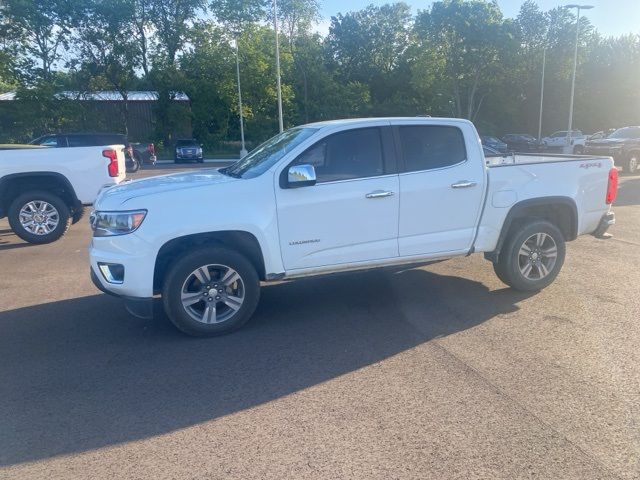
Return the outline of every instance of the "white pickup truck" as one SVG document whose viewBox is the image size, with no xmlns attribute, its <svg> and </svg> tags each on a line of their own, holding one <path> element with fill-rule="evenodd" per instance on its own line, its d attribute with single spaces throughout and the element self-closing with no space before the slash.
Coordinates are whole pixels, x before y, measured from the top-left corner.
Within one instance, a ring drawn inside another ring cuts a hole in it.
<svg viewBox="0 0 640 480">
<path fill-rule="evenodd" d="M 336 272 L 402 264 L 418 264 L 481 252 L 491 261 L 500 280 L 519 290 L 539 290 L 553 282 L 565 259 L 565 242 L 584 234 L 603 236 L 615 219 L 610 208 L 617 191 L 617 172 L 610 157 L 576 157 L 522 155 L 485 158 L 478 134 L 471 122 L 458 119 L 418 118 L 385 118 L 330 121 L 293 128 L 271 139 L 230 167 L 176 174 L 135 181 L 107 189 L 98 197 L 91 220 L 94 235 L 90 249 L 91 276 L 98 289 L 124 298 L 129 312 L 140 317 L 150 317 L 153 296 L 161 293 L 167 315 L 178 328 L 191 335 L 217 335 L 238 328 L 250 318 L 258 302 L 260 282 Z"/>
<path fill-rule="evenodd" d="M 80 220 L 85 205 L 91 205 L 103 187 L 120 183 L 125 177 L 125 158 L 123 144 L 103 147 L 83 147 L 68 149 L 34 148 L 0 149 L 0 218 L 7 217 L 12 230 L 22 239 L 31 243 L 47 243 L 55 241 L 65 234 L 71 224 Z"/>
<path fill-rule="evenodd" d="M 578 130 L 573 130 L 570 136 L 568 131 L 559 131 L 555 132 L 549 136 L 542 139 L 543 144 L 548 151 L 562 151 L 567 145 L 571 145 L 571 152 L 575 154 L 581 154 L 584 152 L 587 136 Z"/>
</svg>

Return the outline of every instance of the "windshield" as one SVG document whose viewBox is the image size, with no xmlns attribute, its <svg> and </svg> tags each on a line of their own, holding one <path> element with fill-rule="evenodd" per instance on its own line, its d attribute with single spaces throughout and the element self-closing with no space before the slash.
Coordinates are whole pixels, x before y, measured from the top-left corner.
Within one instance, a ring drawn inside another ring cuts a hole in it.
<svg viewBox="0 0 640 480">
<path fill-rule="evenodd" d="M 273 137 L 259 146 L 237 162 L 230 166 L 220 170 L 221 173 L 231 176 L 241 178 L 253 178 L 262 174 L 282 158 L 282 157 L 317 131 L 317 128 L 301 127 L 296 127 L 283 132 Z"/>
<path fill-rule="evenodd" d="M 623 139 L 640 139 L 640 127 L 626 127 L 617 130 L 606 138 Z"/>
</svg>

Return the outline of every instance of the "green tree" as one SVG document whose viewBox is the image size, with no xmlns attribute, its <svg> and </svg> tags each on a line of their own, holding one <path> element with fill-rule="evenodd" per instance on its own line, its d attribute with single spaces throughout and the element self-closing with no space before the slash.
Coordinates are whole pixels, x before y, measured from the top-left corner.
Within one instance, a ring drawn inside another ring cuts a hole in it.
<svg viewBox="0 0 640 480">
<path fill-rule="evenodd" d="M 432 49 L 430 55 L 437 57 L 437 63 L 441 68 L 436 77 L 438 88 L 453 101 L 456 116 L 463 117 L 474 120 L 478 114 L 486 97 L 495 86 L 495 80 L 502 71 L 501 59 L 514 40 L 510 26 L 504 22 L 497 4 L 478 0 L 445 0 L 434 3 L 429 10 L 419 12 L 416 21 L 416 32 L 425 49 Z"/>
<path fill-rule="evenodd" d="M 142 64 L 142 57 L 138 42 L 129 33 L 129 22 L 134 13 L 135 7 L 133 0 L 93 0 L 86 4 L 77 23 L 76 44 L 80 53 L 79 62 L 95 77 L 102 77 L 109 88 L 118 91 L 123 99 L 122 109 L 124 132 L 129 133 L 129 93 L 138 82 L 136 71 Z"/>
<path fill-rule="evenodd" d="M 409 6 L 404 3 L 394 3 L 379 7 L 371 5 L 362 10 L 332 17 L 331 24 L 326 42 L 328 58 L 339 80 L 345 82 L 353 82 L 368 85 L 375 114 L 401 114 L 411 108 L 412 99 L 407 93 L 411 90 L 410 71 L 407 54 L 412 41 L 411 34 L 411 15 Z"/>
<path fill-rule="evenodd" d="M 4 0 L 0 5 L 0 15 L 4 20 L 6 28 L 4 33 L 13 40 L 15 51 L 19 56 L 19 65 L 22 70 L 24 83 L 34 84 L 41 79 L 47 82 L 51 81 L 54 69 L 62 58 L 62 52 L 68 48 L 71 34 L 71 22 L 72 14 L 78 5 L 72 0 L 50 0 L 46 5 L 30 0 Z"/>
</svg>

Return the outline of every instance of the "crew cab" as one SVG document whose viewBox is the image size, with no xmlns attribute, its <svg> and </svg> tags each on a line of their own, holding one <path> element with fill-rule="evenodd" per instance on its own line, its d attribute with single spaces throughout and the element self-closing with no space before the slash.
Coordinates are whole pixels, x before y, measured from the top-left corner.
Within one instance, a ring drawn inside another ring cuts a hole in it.
<svg viewBox="0 0 640 480">
<path fill-rule="evenodd" d="M 104 190 L 97 200 L 91 220 L 94 233 L 90 249 L 91 276 L 98 289 L 122 297 L 131 314 L 150 317 L 153 297 L 161 294 L 168 317 L 180 330 L 192 335 L 218 335 L 238 328 L 250 318 L 258 302 L 260 282 L 403 264 L 420 264 L 483 252 L 501 280 L 515 289 L 536 291 L 549 285 L 557 277 L 565 258 L 565 243 L 587 233 L 602 237 L 615 218 L 610 209 L 617 190 L 617 172 L 610 157 L 503 155 L 485 158 L 479 136 L 471 122 L 459 119 L 425 118 L 385 118 L 330 121 L 292 128 L 270 139 L 233 165 L 220 169 L 208 169 L 139 180 Z"/>
<path fill-rule="evenodd" d="M 603 138 L 586 141 L 585 153 L 596 155 L 604 155 L 613 157 L 616 164 L 621 166 L 624 172 L 632 174 L 637 173 L 640 167 L 640 126 L 631 126 L 618 129 Z"/>
<path fill-rule="evenodd" d="M 70 224 L 79 221 L 83 214 L 84 205 L 92 205 L 101 188 L 119 183 L 125 179 L 125 167 L 124 148 L 121 144 L 103 147 L 81 147 L 71 150 L 29 146 L 25 148 L 0 150 L 0 218 L 7 217 L 12 230 L 22 239 L 31 243 L 47 243 L 55 241 L 65 234 Z"/>
</svg>

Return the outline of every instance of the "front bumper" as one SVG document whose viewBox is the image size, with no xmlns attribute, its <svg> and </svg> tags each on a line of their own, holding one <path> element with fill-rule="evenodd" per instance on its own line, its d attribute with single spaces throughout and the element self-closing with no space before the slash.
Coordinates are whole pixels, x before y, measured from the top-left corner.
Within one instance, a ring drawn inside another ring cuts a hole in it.
<svg viewBox="0 0 640 480">
<path fill-rule="evenodd" d="M 90 268 L 90 276 L 93 283 L 100 291 L 109 295 L 121 298 L 124 302 L 126 310 L 133 316 L 144 319 L 153 319 L 153 297 L 149 298 L 131 297 L 119 294 L 104 287 L 100 279 L 91 266 Z"/>
<path fill-rule="evenodd" d="M 608 238 L 611 236 L 606 232 L 611 226 L 615 224 L 615 216 L 614 212 L 610 211 L 603 215 L 600 221 L 598 226 L 592 235 L 598 238 L 603 239 Z"/>
</svg>

